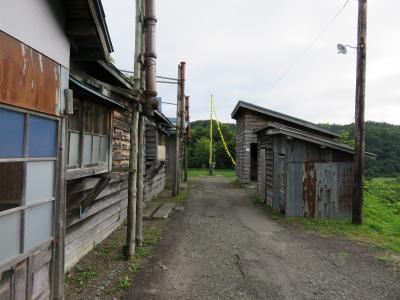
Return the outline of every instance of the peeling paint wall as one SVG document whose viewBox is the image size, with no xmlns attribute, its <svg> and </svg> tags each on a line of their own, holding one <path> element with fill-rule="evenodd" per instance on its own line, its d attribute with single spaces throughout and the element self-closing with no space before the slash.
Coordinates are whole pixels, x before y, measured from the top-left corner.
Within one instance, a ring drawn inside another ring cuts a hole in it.
<svg viewBox="0 0 400 300">
<path fill-rule="evenodd" d="M 65 26 L 63 6 L 60 0 L 54 0 L 50 1 L 44 0 L 0 0 L 0 30 L 9 34 L 20 41 L 67 68 L 69 68 L 70 49 L 69 42 L 64 30 Z"/>
<path fill-rule="evenodd" d="M 59 115 L 60 107 L 59 108 L 60 98 L 60 65 L 10 36 L 0 31 L 0 102 L 11 105 L 53 115 Z"/>
</svg>

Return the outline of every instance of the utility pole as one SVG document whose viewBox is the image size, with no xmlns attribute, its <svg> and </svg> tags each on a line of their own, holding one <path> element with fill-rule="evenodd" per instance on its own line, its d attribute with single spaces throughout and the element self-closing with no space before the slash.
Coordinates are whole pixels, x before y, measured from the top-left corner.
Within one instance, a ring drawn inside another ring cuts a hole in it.
<svg viewBox="0 0 400 300">
<path fill-rule="evenodd" d="M 180 174 L 180 153 L 181 151 L 180 146 L 181 124 L 180 111 L 181 113 L 181 103 L 182 83 L 181 85 L 182 79 L 182 66 L 180 63 L 178 66 L 178 74 L 177 97 L 177 104 L 176 127 L 176 135 L 175 156 L 174 177 L 174 181 L 172 193 L 173 196 L 177 196 L 179 194 L 180 184 L 181 175 Z"/>
<path fill-rule="evenodd" d="M 136 172 L 138 164 L 138 129 L 140 113 L 140 109 L 139 104 L 135 105 L 132 105 L 131 110 L 130 142 L 130 155 L 129 168 L 128 191 L 127 225 L 127 230 L 126 243 L 124 249 L 124 255 L 129 259 L 133 258 L 136 246 L 137 198 L 137 174 Z M 142 63 L 143 28 L 143 0 L 136 0 L 135 42 L 134 65 L 134 86 L 136 91 L 140 91 L 141 91 Z M 141 98 L 141 93 L 139 92 L 139 98 Z"/>
<path fill-rule="evenodd" d="M 213 158 L 213 99 L 211 94 L 210 103 L 210 143 L 209 148 L 210 146 L 209 153 L 209 175 L 212 176 L 213 174 L 214 169 L 213 166 L 214 163 Z"/>
<path fill-rule="evenodd" d="M 188 178 L 188 145 L 189 141 L 190 127 L 189 104 L 189 96 L 185 96 L 185 120 L 187 124 L 186 130 L 185 133 L 185 154 L 184 160 L 185 158 L 184 165 L 184 182 L 187 182 Z"/>
<path fill-rule="evenodd" d="M 352 224 L 363 224 L 363 199 L 364 177 L 365 155 L 365 94 L 366 72 L 366 60 L 367 16 L 367 0 L 359 0 L 358 13 L 358 36 L 357 59 L 356 97 L 355 106 L 355 124 L 356 134 L 355 138 L 356 142 L 354 160 L 354 184 L 353 191 L 352 214 Z"/>
<path fill-rule="evenodd" d="M 186 62 L 182 62 L 180 63 L 181 67 L 181 75 L 180 86 L 181 84 L 180 93 L 180 145 L 182 153 L 180 161 L 180 171 L 179 176 L 180 174 L 179 183 L 179 188 L 182 181 L 182 172 L 185 167 L 186 160 L 185 155 L 186 157 L 186 148 L 185 119 L 185 107 L 186 99 L 185 95 L 186 75 Z"/>
</svg>

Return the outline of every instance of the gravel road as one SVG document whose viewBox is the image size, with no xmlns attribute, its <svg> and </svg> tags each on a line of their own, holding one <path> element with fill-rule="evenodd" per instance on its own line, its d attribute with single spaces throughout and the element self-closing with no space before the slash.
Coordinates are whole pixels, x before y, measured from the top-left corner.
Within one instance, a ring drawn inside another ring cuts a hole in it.
<svg viewBox="0 0 400 300">
<path fill-rule="evenodd" d="M 190 182 L 190 193 L 184 212 L 175 212 L 167 227 L 166 234 L 149 263 L 138 274 L 133 286 L 126 295 L 126 299 L 368 299 L 400 299 L 400 276 L 395 267 L 376 259 L 377 250 L 340 239 L 319 236 L 280 222 L 276 222 L 258 207 L 252 205 L 249 199 L 254 190 L 238 188 L 232 183 L 222 178 L 201 177 Z"/>
</svg>

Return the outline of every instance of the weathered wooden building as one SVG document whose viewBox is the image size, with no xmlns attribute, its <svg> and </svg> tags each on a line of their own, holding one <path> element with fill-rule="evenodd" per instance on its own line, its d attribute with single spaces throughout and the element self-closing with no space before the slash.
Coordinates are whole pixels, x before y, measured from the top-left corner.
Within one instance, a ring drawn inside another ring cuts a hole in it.
<svg viewBox="0 0 400 300">
<path fill-rule="evenodd" d="M 127 213 L 128 183 L 130 150 L 131 130 L 131 113 L 140 107 L 138 94 L 129 80 L 108 61 L 113 49 L 100 0 L 58 0 L 54 1 L 4 0 L 0 4 L 0 299 L 38 299 L 63 298 L 63 272 L 76 263 L 97 244 L 124 222 Z M 161 112 L 155 111 L 154 116 L 146 118 L 146 146 L 145 199 L 149 200 L 159 194 L 165 187 L 166 149 L 166 137 L 171 124 Z"/>
<path fill-rule="evenodd" d="M 321 127 L 315 124 L 286 115 L 248 103 L 240 101 L 233 111 L 232 116 L 237 122 L 237 165 L 236 172 L 239 180 L 243 183 L 257 182 L 257 190 L 263 201 L 274 209 L 288 216 L 296 216 L 330 218 L 349 218 L 351 214 L 352 193 L 353 185 L 353 149 L 339 141 L 340 134 Z"/>
</svg>

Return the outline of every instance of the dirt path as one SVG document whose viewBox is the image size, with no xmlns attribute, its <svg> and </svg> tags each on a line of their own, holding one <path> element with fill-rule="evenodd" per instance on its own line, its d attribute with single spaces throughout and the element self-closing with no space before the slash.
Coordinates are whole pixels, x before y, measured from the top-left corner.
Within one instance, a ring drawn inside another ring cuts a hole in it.
<svg viewBox="0 0 400 300">
<path fill-rule="evenodd" d="M 304 232 L 291 226 L 285 226 L 274 221 L 258 208 L 252 205 L 249 200 L 252 191 L 248 189 L 239 189 L 225 179 L 203 177 L 190 182 L 191 189 L 184 213 L 176 213 L 168 226 L 166 235 L 149 264 L 138 275 L 133 287 L 128 292 L 127 299 L 375 299 L 400 299 L 400 276 L 392 266 L 376 260 L 374 249 L 338 239 L 326 238 Z"/>
</svg>

